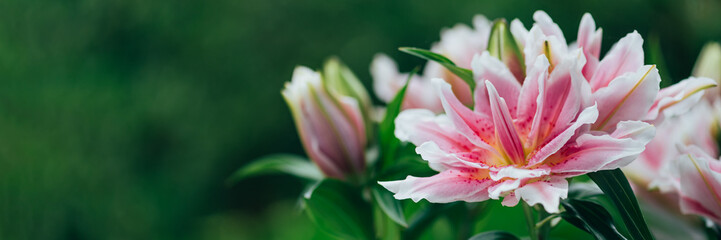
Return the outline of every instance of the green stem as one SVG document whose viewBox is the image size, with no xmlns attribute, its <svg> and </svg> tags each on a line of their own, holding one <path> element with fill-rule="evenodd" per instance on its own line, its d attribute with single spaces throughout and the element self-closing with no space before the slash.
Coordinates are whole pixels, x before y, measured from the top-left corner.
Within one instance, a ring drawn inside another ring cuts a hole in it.
<svg viewBox="0 0 721 240">
<path fill-rule="evenodd" d="M 528 231 L 529 233 L 529 237 L 533 240 L 539 240 L 535 220 L 533 215 L 533 211 L 532 209 L 527 203 L 523 202 L 522 204 L 524 211 L 527 224 Z"/>
</svg>

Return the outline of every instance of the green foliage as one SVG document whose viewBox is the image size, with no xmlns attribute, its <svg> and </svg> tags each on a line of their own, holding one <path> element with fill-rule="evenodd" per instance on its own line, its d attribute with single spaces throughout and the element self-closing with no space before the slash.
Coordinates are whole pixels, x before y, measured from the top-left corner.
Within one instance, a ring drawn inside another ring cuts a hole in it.
<svg viewBox="0 0 721 240">
<path fill-rule="evenodd" d="M 379 141 L 382 153 L 382 158 L 377 169 L 384 170 L 387 165 L 396 160 L 398 148 L 399 148 L 400 142 L 395 136 L 394 132 L 395 130 L 395 118 L 399 115 L 408 85 L 411 80 L 413 75 L 418 71 L 416 67 L 409 75 L 403 87 L 398 92 L 391 102 L 387 104 L 384 118 L 380 124 L 379 129 Z"/>
<path fill-rule="evenodd" d="M 311 221 L 315 223 L 317 227 L 329 236 L 335 239 L 373 239 L 374 234 L 372 220 L 372 210 L 369 204 L 363 200 L 358 189 L 339 181 L 331 179 L 325 179 L 314 190 L 311 195 L 302 200 L 305 205 L 305 209 Z"/>
<path fill-rule="evenodd" d="M 387 216 L 394 221 L 404 227 L 408 227 L 403 211 L 401 203 L 393 197 L 393 194 L 381 186 L 376 184 L 371 187 L 371 190 L 374 201 Z"/>
<path fill-rule="evenodd" d="M 623 220 L 631 235 L 631 239 L 642 239 L 647 240 L 654 239 L 650 232 L 641 212 L 639 205 L 628 181 L 628 180 L 620 169 L 615 169 L 613 170 L 607 170 L 589 173 L 588 175 L 599 187 L 612 202 L 621 214 Z"/>
<path fill-rule="evenodd" d="M 266 174 L 283 173 L 310 180 L 319 180 L 323 178 L 322 174 L 315 164 L 302 157 L 286 154 L 275 154 L 263 157 L 252 162 L 246 166 L 236 171 L 228 180 L 229 184 L 235 183 L 249 177 Z"/>
<path fill-rule="evenodd" d="M 613 219 L 609 212 L 602 206 L 591 201 L 575 199 L 569 199 L 561 202 L 561 203 L 565 210 L 561 215 L 563 219 L 569 222 L 575 226 L 584 230 L 593 235 L 597 239 L 603 240 L 606 239 L 626 239 L 616 228 L 613 222 Z"/>
<path fill-rule="evenodd" d="M 448 70 L 459 77 L 467 83 L 470 87 L 470 89 L 475 89 L 476 84 L 474 79 L 472 71 L 464 68 L 459 67 L 449 59 L 444 56 L 427 50 L 415 48 L 407 47 L 400 47 L 399 50 L 406 53 L 428 60 L 436 62 L 442 65 Z"/>
<path fill-rule="evenodd" d="M 468 240 L 518 240 L 519 238 L 512 234 L 508 232 L 500 231 L 489 231 L 487 232 L 481 233 L 473 236 Z"/>
</svg>

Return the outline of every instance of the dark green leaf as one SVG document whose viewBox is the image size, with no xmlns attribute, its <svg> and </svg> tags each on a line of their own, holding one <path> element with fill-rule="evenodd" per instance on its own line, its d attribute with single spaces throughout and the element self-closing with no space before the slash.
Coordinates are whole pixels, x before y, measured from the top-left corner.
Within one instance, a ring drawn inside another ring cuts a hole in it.
<svg viewBox="0 0 721 240">
<path fill-rule="evenodd" d="M 626 177 L 620 169 L 615 169 L 613 170 L 607 170 L 589 173 L 588 175 L 614 204 L 621 216 L 627 228 L 631 235 L 631 239 L 638 240 L 638 239 L 649 240 L 653 238 L 644 219 L 635 196 Z"/>
<path fill-rule="evenodd" d="M 402 226 L 407 227 L 408 225 L 405 219 L 400 201 L 399 201 L 394 198 L 392 193 L 385 189 L 380 185 L 376 184 L 371 189 L 373 197 L 376 202 L 383 212 L 394 221 Z"/>
<path fill-rule="evenodd" d="M 236 171 L 227 181 L 228 184 L 232 184 L 249 177 L 258 175 L 267 174 L 283 173 L 311 180 L 319 180 L 323 178 L 323 176 L 319 169 L 311 162 L 304 158 L 295 155 L 283 154 L 273 154 L 256 160 Z"/>
<path fill-rule="evenodd" d="M 462 79 L 469 85 L 471 90 L 475 89 L 475 81 L 473 78 L 473 74 L 471 70 L 459 67 L 449 59 L 444 56 L 427 50 L 409 47 L 400 47 L 399 50 L 406 53 L 428 60 L 437 62 L 443 66 L 448 70 Z"/>
<path fill-rule="evenodd" d="M 401 142 L 394 136 L 395 126 L 395 118 L 399 115 L 407 88 L 412 76 L 419 70 L 416 68 L 410 73 L 406 82 L 393 99 L 387 106 L 384 118 L 379 127 L 380 131 L 380 138 L 379 140 L 383 157 L 381 163 L 378 164 L 382 170 L 389 162 L 395 160 L 396 152 Z"/>
<path fill-rule="evenodd" d="M 502 231 L 490 231 L 482 233 L 473 236 L 468 240 L 518 240 L 519 238 L 512 234 L 508 232 Z"/>
<path fill-rule="evenodd" d="M 611 214 L 602 206 L 591 201 L 574 199 L 569 199 L 561 202 L 566 211 L 561 214 L 562 218 L 577 227 L 591 234 L 597 239 L 626 239 L 615 227 Z"/>
<path fill-rule="evenodd" d="M 319 184 L 308 198 L 304 198 L 306 212 L 313 223 L 323 232 L 336 239 L 373 239 L 372 210 L 367 202 L 363 201 L 359 189 L 334 179 L 325 179 Z"/>
</svg>

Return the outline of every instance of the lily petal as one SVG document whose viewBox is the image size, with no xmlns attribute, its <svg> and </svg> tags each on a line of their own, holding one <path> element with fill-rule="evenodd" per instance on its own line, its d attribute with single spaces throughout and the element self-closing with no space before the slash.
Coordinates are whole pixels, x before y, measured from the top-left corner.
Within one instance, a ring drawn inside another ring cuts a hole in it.
<svg viewBox="0 0 721 240">
<path fill-rule="evenodd" d="M 701 78 L 691 77 L 673 85 L 660 90 L 655 99 L 653 104 L 645 118 L 646 121 L 659 122 L 664 118 L 678 115 L 684 113 L 699 101 L 703 95 L 705 89 L 716 86 L 717 84 L 714 80 L 707 78 Z"/>
<path fill-rule="evenodd" d="M 659 86 L 660 78 L 657 69 L 653 66 L 645 66 L 632 73 L 628 73 L 616 78 L 606 87 L 600 89 L 593 94 L 599 106 L 599 120 L 594 124 L 593 129 L 612 132 L 618 122 L 626 120 L 640 120 L 646 115 L 659 91 Z"/>
<path fill-rule="evenodd" d="M 617 77 L 625 73 L 635 71 L 644 64 L 644 54 L 642 46 L 643 40 L 639 33 L 635 31 L 630 33 L 616 43 L 601 61 L 598 65 L 597 69 L 590 80 L 591 87 L 595 91 L 606 86 Z"/>
<path fill-rule="evenodd" d="M 495 128 L 496 137 L 501 146 L 512 163 L 519 164 L 523 162 L 525 157 L 524 150 L 520 137 L 519 137 L 514 125 L 507 106 L 504 99 L 501 98 L 493 85 L 490 81 L 486 80 L 485 84 L 488 91 L 493 120 Z"/>
<path fill-rule="evenodd" d="M 411 199 L 416 202 L 425 199 L 431 202 L 438 203 L 445 203 L 457 201 L 475 202 L 488 200 L 488 188 L 492 182 L 488 179 L 487 170 L 477 169 L 450 169 L 430 177 L 422 177 L 422 178 L 410 176 L 403 180 L 383 182 L 378 182 L 384 187 L 394 193 L 395 199 Z"/>
<path fill-rule="evenodd" d="M 568 182 L 562 177 L 552 177 L 551 179 L 544 181 L 538 181 L 527 184 L 515 190 L 515 194 L 520 198 L 521 198 L 530 205 L 541 204 L 548 213 L 559 213 L 559 205 L 560 199 L 564 199 L 567 198 L 568 192 Z"/>
</svg>

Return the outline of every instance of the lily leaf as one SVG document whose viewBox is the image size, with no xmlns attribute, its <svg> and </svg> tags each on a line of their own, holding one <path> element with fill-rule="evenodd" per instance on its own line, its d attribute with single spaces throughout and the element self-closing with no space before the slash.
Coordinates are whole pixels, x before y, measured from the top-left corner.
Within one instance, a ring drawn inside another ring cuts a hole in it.
<svg viewBox="0 0 721 240">
<path fill-rule="evenodd" d="M 408 225 L 405 218 L 403 209 L 400 202 L 394 198 L 392 193 L 385 189 L 380 185 L 376 184 L 371 189 L 373 197 L 376 202 L 380 208 L 390 219 L 404 227 L 408 227 Z"/>
<path fill-rule="evenodd" d="M 319 180 L 323 178 L 323 175 L 319 169 L 311 162 L 303 157 L 287 154 L 273 154 L 260 158 L 241 168 L 231 175 L 231 176 L 227 181 L 228 184 L 233 184 L 246 178 L 259 175 L 283 173 L 288 174 L 302 178 L 312 180 Z"/>
<path fill-rule="evenodd" d="M 428 60 L 437 62 L 443 66 L 448 70 L 462 79 L 470 86 L 470 89 L 475 89 L 475 81 L 473 78 L 473 74 L 471 70 L 459 67 L 449 59 L 444 56 L 427 50 L 409 47 L 400 47 L 399 50 L 406 53 Z"/>
<path fill-rule="evenodd" d="M 616 228 L 613 223 L 613 219 L 610 213 L 602 206 L 592 201 L 575 199 L 569 199 L 561 202 L 566 211 L 561 214 L 562 218 L 577 227 L 591 234 L 597 239 L 627 239 Z"/>
<path fill-rule="evenodd" d="M 654 239 L 650 232 L 642 214 L 636 198 L 626 177 L 620 169 L 607 170 L 589 173 L 588 175 L 599 187 L 611 201 L 615 206 L 620 214 L 631 236 L 631 239 L 638 240 L 649 240 Z"/>
<path fill-rule="evenodd" d="M 516 240 L 520 239 L 511 233 L 503 231 L 490 231 L 482 233 L 473 236 L 468 240 Z"/>
<path fill-rule="evenodd" d="M 335 239 L 352 239 L 356 240 L 369 239 L 373 239 L 372 209 L 363 199 L 360 193 L 359 189 L 334 179 L 325 179 L 318 185 L 309 197 L 303 199 L 306 212 L 313 223 L 324 233 Z"/>
</svg>

